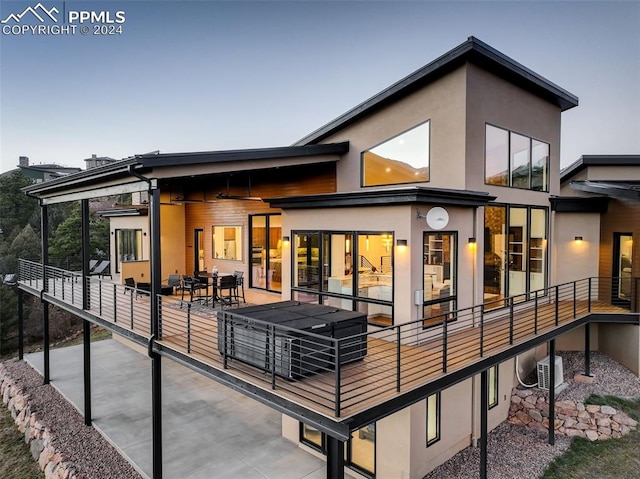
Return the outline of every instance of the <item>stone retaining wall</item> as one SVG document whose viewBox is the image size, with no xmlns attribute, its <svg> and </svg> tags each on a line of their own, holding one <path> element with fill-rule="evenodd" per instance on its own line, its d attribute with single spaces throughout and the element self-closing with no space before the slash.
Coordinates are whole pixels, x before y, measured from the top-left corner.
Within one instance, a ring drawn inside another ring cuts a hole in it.
<svg viewBox="0 0 640 479">
<path fill-rule="evenodd" d="M 618 438 L 636 429 L 638 423 L 624 413 L 606 405 L 600 406 L 569 400 L 555 401 L 555 416 L 554 427 L 557 434 L 573 437 L 585 437 L 592 441 L 613 438 Z M 549 426 L 549 406 L 546 392 L 538 389 L 523 389 L 515 388 L 512 392 L 508 421 L 513 424 L 541 431 L 547 431 Z"/>
<path fill-rule="evenodd" d="M 0 362 L 0 393 L 3 403 L 7 407 L 13 418 L 19 431 L 24 434 L 24 440 L 29 446 L 33 458 L 38 461 L 39 467 L 45 474 L 45 479 L 80 479 L 73 465 L 65 460 L 52 444 L 51 438 L 52 434 L 48 427 L 39 420 L 37 413 L 32 413 L 29 402 L 29 396 L 19 389 L 5 370 L 4 365 Z"/>
</svg>

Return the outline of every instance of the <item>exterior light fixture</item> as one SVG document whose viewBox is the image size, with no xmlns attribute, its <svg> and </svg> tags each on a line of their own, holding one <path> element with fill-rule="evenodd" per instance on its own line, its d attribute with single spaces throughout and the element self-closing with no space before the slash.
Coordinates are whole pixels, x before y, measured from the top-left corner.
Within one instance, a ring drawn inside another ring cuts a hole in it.
<svg viewBox="0 0 640 479">
<path fill-rule="evenodd" d="M 471 248 L 475 248 L 477 243 L 476 238 L 474 237 L 469 237 L 468 240 L 468 246 Z"/>
<path fill-rule="evenodd" d="M 583 237 L 581 236 L 575 236 L 574 240 L 579 243 L 583 241 Z"/>
<path fill-rule="evenodd" d="M 408 245 L 408 241 L 405 239 L 397 239 L 396 241 L 396 245 L 397 247 L 406 248 Z"/>
<path fill-rule="evenodd" d="M 282 238 L 284 245 L 288 245 L 290 241 L 290 237 L 288 236 L 283 236 Z"/>
</svg>

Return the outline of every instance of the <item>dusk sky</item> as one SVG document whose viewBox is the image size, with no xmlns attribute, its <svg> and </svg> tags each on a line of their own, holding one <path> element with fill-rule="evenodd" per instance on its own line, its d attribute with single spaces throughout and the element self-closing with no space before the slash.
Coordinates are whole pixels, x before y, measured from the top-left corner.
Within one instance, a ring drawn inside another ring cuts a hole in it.
<svg viewBox="0 0 640 479">
<path fill-rule="evenodd" d="M 0 35 L 0 172 L 14 168 L 20 155 L 28 156 L 32 164 L 47 163 L 84 167 L 84 159 L 94 154 L 116 158 L 157 150 L 167 152 L 287 146 L 471 37 L 474 36 L 579 97 L 580 105 L 562 115 L 561 165 L 566 166 L 584 154 L 640 154 L 640 1 L 462 2 L 415 1 L 411 2 L 334 1 L 282 2 L 154 1 L 42 1 L 42 6 L 67 12 L 74 10 L 126 12 L 120 35 Z M 1 1 L 1 20 L 39 2 Z"/>
</svg>

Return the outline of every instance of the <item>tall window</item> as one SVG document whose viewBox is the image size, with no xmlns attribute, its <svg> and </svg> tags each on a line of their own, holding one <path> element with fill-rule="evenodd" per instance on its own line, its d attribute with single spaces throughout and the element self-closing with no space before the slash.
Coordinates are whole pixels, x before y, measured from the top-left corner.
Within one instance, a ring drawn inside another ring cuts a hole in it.
<svg viewBox="0 0 640 479">
<path fill-rule="evenodd" d="M 121 263 L 125 261 L 135 261 L 142 260 L 142 229 L 118 229 L 115 231 L 116 237 L 116 272 L 120 272 L 121 268 Z"/>
<path fill-rule="evenodd" d="M 488 401 L 488 405 L 490 409 L 498 405 L 499 400 L 498 397 L 498 364 L 488 369 L 488 380 L 489 384 L 488 393 L 489 394 Z"/>
<path fill-rule="evenodd" d="M 429 156 L 430 134 L 430 122 L 427 121 L 362 153 L 362 186 L 371 186 L 410 183 L 429 181 Z"/>
<path fill-rule="evenodd" d="M 438 441 L 440 437 L 441 397 L 441 393 L 439 392 L 429 396 L 427 399 L 426 422 L 426 443 L 427 447 Z"/>
<path fill-rule="evenodd" d="M 370 324 L 385 326 L 393 324 L 393 263 L 394 237 L 392 232 L 293 232 L 293 264 L 292 287 L 295 299 L 307 302 L 317 300 L 323 304 L 347 310 L 366 312 Z"/>
<path fill-rule="evenodd" d="M 523 135 L 487 124 L 485 134 L 485 183 L 539 191 L 548 191 L 549 185 L 548 177 L 550 144 Z"/>
<path fill-rule="evenodd" d="M 456 252 L 457 248 L 457 233 L 441 233 L 425 232 L 423 236 L 423 285 L 424 297 L 423 316 L 425 320 L 425 327 L 448 319 L 446 313 L 456 310 L 456 290 L 457 268 Z"/>
<path fill-rule="evenodd" d="M 546 283 L 547 262 L 546 258 L 547 236 L 547 209 L 521 206 L 489 206 L 485 208 L 484 227 L 484 301 L 490 303 L 488 307 L 497 307 L 502 305 L 501 299 L 515 295 L 517 300 L 524 300 L 528 292 L 543 289 Z"/>
</svg>

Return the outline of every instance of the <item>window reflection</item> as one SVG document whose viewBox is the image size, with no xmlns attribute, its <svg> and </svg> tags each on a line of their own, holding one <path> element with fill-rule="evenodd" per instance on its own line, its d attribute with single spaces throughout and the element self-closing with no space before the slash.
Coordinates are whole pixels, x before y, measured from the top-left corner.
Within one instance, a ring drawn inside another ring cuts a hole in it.
<svg viewBox="0 0 640 479">
<path fill-rule="evenodd" d="M 388 185 L 429 181 L 429 150 L 430 138 L 429 123 L 428 121 L 379 145 L 364 152 L 362 162 L 363 186 Z"/>
<path fill-rule="evenodd" d="M 548 179 L 549 146 L 548 144 L 536 140 L 532 140 L 531 176 L 531 189 L 538 191 L 547 191 Z"/>
<path fill-rule="evenodd" d="M 512 132 L 510 135 L 511 140 L 510 145 L 511 173 L 511 187 L 529 189 L 529 170 L 530 164 L 529 160 L 530 144 L 530 138 Z"/>
<path fill-rule="evenodd" d="M 507 131 L 490 125 L 486 125 L 486 142 L 485 163 L 486 183 L 497 185 L 508 185 L 509 140 Z"/>
</svg>

